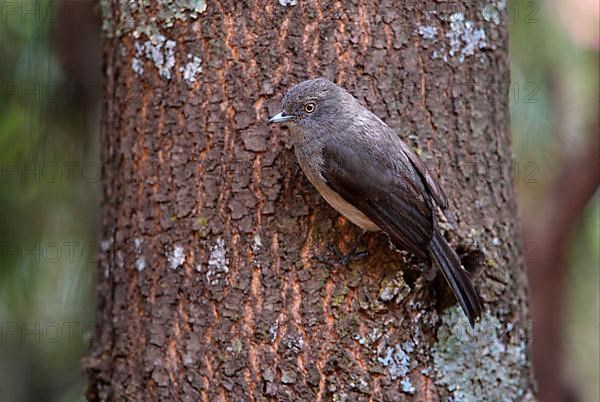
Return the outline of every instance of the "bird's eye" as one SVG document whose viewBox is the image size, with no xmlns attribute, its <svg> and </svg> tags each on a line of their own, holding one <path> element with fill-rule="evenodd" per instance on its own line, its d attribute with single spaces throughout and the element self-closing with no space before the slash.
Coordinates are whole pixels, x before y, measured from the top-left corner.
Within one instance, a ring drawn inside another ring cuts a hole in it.
<svg viewBox="0 0 600 402">
<path fill-rule="evenodd" d="M 316 106 L 314 102 L 310 102 L 304 105 L 304 111 L 309 114 L 313 113 L 315 111 L 316 107 Z"/>
</svg>

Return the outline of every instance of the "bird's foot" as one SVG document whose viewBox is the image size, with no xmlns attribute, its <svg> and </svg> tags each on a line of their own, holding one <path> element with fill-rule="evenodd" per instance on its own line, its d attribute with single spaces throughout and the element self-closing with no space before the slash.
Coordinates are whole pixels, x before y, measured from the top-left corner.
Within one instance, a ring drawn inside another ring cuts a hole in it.
<svg viewBox="0 0 600 402">
<path fill-rule="evenodd" d="M 314 256 L 315 259 L 321 263 L 328 266 L 333 269 L 342 268 L 348 265 L 352 261 L 356 259 L 368 257 L 368 251 L 357 251 L 343 255 L 335 250 L 331 250 L 335 255 L 336 253 L 337 258 L 330 258 L 318 256 Z"/>
<path fill-rule="evenodd" d="M 364 230 L 358 237 L 354 244 L 348 253 L 344 254 L 341 253 L 336 249 L 332 246 L 328 247 L 331 253 L 336 255 L 336 258 L 334 259 L 318 256 L 313 256 L 316 260 L 332 268 L 342 268 L 348 265 L 352 261 L 356 259 L 368 257 L 368 251 L 365 249 L 358 249 L 364 234 Z"/>
</svg>

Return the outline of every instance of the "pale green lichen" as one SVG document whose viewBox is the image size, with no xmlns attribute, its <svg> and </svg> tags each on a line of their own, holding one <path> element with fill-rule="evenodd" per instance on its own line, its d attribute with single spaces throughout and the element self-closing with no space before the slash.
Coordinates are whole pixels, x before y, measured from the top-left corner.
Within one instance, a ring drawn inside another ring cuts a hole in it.
<svg viewBox="0 0 600 402">
<path fill-rule="evenodd" d="M 180 67 L 180 71 L 182 72 L 184 80 L 191 85 L 195 82 L 198 76 L 202 72 L 202 68 L 201 64 L 202 62 L 201 58 L 188 53 L 187 57 L 188 61 L 185 66 Z"/>
<path fill-rule="evenodd" d="M 410 292 L 411 290 L 404 280 L 402 271 L 398 271 L 396 275 L 393 280 L 384 280 L 380 288 L 379 295 L 379 299 L 384 302 L 388 302 L 394 298 L 396 298 L 396 303 L 400 303 Z"/>
<path fill-rule="evenodd" d="M 243 345 L 241 341 L 238 339 L 234 339 L 231 344 L 231 345 L 226 348 L 226 351 L 231 353 L 235 356 L 239 356 L 243 349 Z"/>
<path fill-rule="evenodd" d="M 414 345 L 412 341 L 409 341 L 402 344 L 403 345 L 398 344 L 389 347 L 384 351 L 384 355 L 377 358 L 378 361 L 382 366 L 387 368 L 392 379 L 393 380 L 400 379 L 401 388 L 403 392 L 412 394 L 416 391 L 408 375 L 411 369 L 412 362 L 409 353 L 414 352 Z"/>
<path fill-rule="evenodd" d="M 144 58 L 152 62 L 154 66 L 158 69 L 159 75 L 167 79 L 172 78 L 172 70 L 175 65 L 175 52 L 176 42 L 168 39 L 161 34 L 152 36 L 149 40 L 142 42 L 135 41 L 134 45 L 135 51 L 135 56 L 132 60 L 131 69 L 139 76 L 144 75 Z"/>
<path fill-rule="evenodd" d="M 432 350 L 436 379 L 436 383 L 446 387 L 451 395 L 451 401 L 460 402 L 475 402 L 483 400 L 506 402 L 523 400 L 528 392 L 527 376 L 523 374 L 523 370 L 528 370 L 526 352 L 526 333 L 510 323 L 503 323 L 496 317 L 487 312 L 472 330 L 463 313 L 456 307 L 447 309 L 442 317 L 442 324 L 437 333 L 437 341 Z"/>
<path fill-rule="evenodd" d="M 203 216 L 198 216 L 200 217 L 197 217 L 194 223 L 198 226 L 205 226 L 208 224 L 208 220 L 207 218 Z"/>
<path fill-rule="evenodd" d="M 279 0 L 279 4 L 284 7 L 293 6 L 297 4 L 297 0 Z"/>
<path fill-rule="evenodd" d="M 448 55 L 452 57 L 457 56 L 459 63 L 462 63 L 466 57 L 474 54 L 477 49 L 482 49 L 486 47 L 486 35 L 484 29 L 476 26 L 474 21 L 465 20 L 463 13 L 455 13 L 450 16 L 450 30 L 445 35 L 450 44 L 450 48 L 448 51 Z"/>
<path fill-rule="evenodd" d="M 441 19 L 449 22 L 449 27 L 440 33 L 435 26 L 423 25 L 419 26 L 417 32 L 424 40 L 438 43 L 438 48 L 434 49 L 432 55 L 434 59 L 442 58 L 446 63 L 450 60 L 455 60 L 459 63 L 463 63 L 466 58 L 474 55 L 476 51 L 488 47 L 486 33 L 482 25 L 471 20 L 467 20 L 462 12 L 455 12 L 445 18 Z"/>
<path fill-rule="evenodd" d="M 184 248 L 178 245 L 176 245 L 173 249 L 171 253 L 168 257 L 169 266 L 173 271 L 181 266 L 182 266 L 185 261 L 185 252 Z"/>
<path fill-rule="evenodd" d="M 261 249 L 263 245 L 262 240 L 262 239 L 259 233 L 256 233 L 253 237 L 252 250 L 254 253 L 258 253 Z"/>
<path fill-rule="evenodd" d="M 434 26 L 423 25 L 418 27 L 418 31 L 419 35 L 428 40 L 435 40 L 436 36 L 438 32 L 438 28 Z"/>
<path fill-rule="evenodd" d="M 334 393 L 332 398 L 333 402 L 347 402 L 348 400 L 348 396 L 346 393 L 342 392 L 337 392 L 335 393 Z"/>
<path fill-rule="evenodd" d="M 409 394 L 414 394 L 416 390 L 414 386 L 408 378 L 403 378 L 401 381 L 401 383 L 402 391 Z"/>
<path fill-rule="evenodd" d="M 135 263 L 137 271 L 140 272 L 144 270 L 146 266 L 146 262 L 145 257 L 144 257 L 142 248 L 143 244 L 143 239 L 141 238 L 135 238 L 134 241 L 135 247 L 136 261 Z"/>
<path fill-rule="evenodd" d="M 350 389 L 352 389 L 366 395 L 370 394 L 370 392 L 369 385 L 366 379 L 353 373 L 350 376 L 348 386 L 349 384 Z"/>
<path fill-rule="evenodd" d="M 506 0 L 501 0 L 496 2 L 492 2 L 483 7 L 482 13 L 484 20 L 488 22 L 492 22 L 497 25 L 501 23 L 501 11 L 505 9 L 506 5 Z"/>
<path fill-rule="evenodd" d="M 102 12 L 103 28 L 106 35 L 110 37 L 115 36 L 120 36 L 131 32 L 135 38 L 139 38 L 143 34 L 149 37 L 153 35 L 160 34 L 162 30 L 167 30 L 172 27 L 176 20 L 180 20 L 195 19 L 206 10 L 207 5 L 205 0 L 160 0 L 151 4 L 146 0 L 119 0 L 118 5 L 119 12 L 115 13 L 112 8 L 110 0 L 101 0 L 100 7 Z"/>
<path fill-rule="evenodd" d="M 211 285 L 227 284 L 228 280 L 227 275 L 229 271 L 229 261 L 225 247 L 225 243 L 223 239 L 219 238 L 211 248 L 208 263 L 208 269 L 206 275 L 207 282 Z"/>
</svg>

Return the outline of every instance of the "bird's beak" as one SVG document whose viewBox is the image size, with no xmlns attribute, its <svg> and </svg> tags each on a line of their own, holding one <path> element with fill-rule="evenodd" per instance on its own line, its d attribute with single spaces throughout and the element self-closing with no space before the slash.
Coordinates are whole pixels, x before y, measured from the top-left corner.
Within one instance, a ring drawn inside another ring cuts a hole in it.
<svg viewBox="0 0 600 402">
<path fill-rule="evenodd" d="M 271 117 L 268 121 L 269 124 L 278 123 L 284 123 L 289 121 L 292 120 L 293 116 L 289 115 L 287 115 L 283 112 L 281 112 Z"/>
</svg>

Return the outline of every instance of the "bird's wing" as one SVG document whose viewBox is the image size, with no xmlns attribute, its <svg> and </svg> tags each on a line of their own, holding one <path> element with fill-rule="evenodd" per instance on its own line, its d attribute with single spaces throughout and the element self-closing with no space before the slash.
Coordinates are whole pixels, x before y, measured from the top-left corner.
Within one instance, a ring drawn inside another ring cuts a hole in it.
<svg viewBox="0 0 600 402">
<path fill-rule="evenodd" d="M 433 235 L 434 227 L 431 201 L 427 190 L 418 170 L 413 167 L 407 156 L 403 155 L 395 142 L 390 142 L 383 152 L 377 152 L 371 148 L 352 141 L 327 142 L 323 149 L 323 158 L 322 175 L 329 186 L 343 198 L 362 212 L 390 236 L 397 245 L 424 259 L 429 258 L 426 251 Z"/>
<path fill-rule="evenodd" d="M 416 169 L 426 184 L 429 192 L 434 199 L 436 203 L 442 210 L 446 210 L 448 205 L 447 197 L 437 182 L 431 175 L 419 157 L 415 153 L 412 148 L 401 141 L 399 141 L 399 145 L 410 160 L 415 169 Z"/>
</svg>

